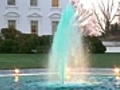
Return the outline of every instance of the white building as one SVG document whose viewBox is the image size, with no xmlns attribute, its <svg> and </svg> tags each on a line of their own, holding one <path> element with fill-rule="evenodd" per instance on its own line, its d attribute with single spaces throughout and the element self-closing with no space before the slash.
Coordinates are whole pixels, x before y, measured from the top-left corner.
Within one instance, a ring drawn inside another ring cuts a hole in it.
<svg viewBox="0 0 120 90">
<path fill-rule="evenodd" d="M 35 33 L 39 35 L 39 36 L 46 35 L 52 35 L 56 29 L 58 23 L 60 19 L 62 10 L 64 9 L 69 2 L 69 0 L 0 0 L 0 29 L 5 28 L 9 28 L 13 27 L 20 31 L 24 33 Z M 108 46 L 108 43 L 105 43 L 104 41 L 104 45 L 107 46 L 107 51 L 105 52 L 116 52 L 117 49 L 117 52 L 120 52 L 120 49 L 118 49 L 119 47 Z"/>
<path fill-rule="evenodd" d="M 68 4 L 69 0 L 0 0 L 0 29 L 3 28 L 13 27 L 20 31 L 24 33 L 35 33 L 39 35 L 39 36 L 44 35 L 49 35 L 53 34 L 54 31 L 57 25 L 61 15 L 62 10 L 64 9 L 67 4 Z"/>
</svg>

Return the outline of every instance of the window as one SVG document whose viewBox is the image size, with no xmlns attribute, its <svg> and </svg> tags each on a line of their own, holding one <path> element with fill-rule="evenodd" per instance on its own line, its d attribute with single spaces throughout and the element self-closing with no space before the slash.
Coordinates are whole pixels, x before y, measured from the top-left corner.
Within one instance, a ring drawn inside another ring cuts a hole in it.
<svg viewBox="0 0 120 90">
<path fill-rule="evenodd" d="M 7 5 L 15 5 L 15 0 L 7 0 Z"/>
<path fill-rule="evenodd" d="M 8 20 L 8 28 L 16 28 L 16 20 Z"/>
<path fill-rule="evenodd" d="M 38 30 L 38 21 L 36 20 L 32 20 L 31 23 L 31 34 L 37 34 Z"/>
<path fill-rule="evenodd" d="M 52 7 L 58 7 L 59 5 L 59 0 L 52 0 L 51 4 L 52 2 Z"/>
<path fill-rule="evenodd" d="M 37 0 L 30 0 L 30 6 L 37 6 Z"/>
<path fill-rule="evenodd" d="M 55 31 L 56 32 L 58 24 L 58 21 L 52 21 L 52 33 L 54 36 Z"/>
</svg>

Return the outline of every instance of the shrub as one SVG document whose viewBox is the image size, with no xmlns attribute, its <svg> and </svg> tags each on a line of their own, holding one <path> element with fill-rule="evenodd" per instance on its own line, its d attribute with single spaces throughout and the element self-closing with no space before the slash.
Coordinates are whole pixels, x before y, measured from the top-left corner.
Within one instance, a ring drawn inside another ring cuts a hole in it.
<svg viewBox="0 0 120 90">
<path fill-rule="evenodd" d="M 20 35 L 21 34 L 23 34 L 21 32 L 13 28 L 5 28 L 1 29 L 1 36 L 5 39 L 14 39 Z"/>
<path fill-rule="evenodd" d="M 86 37 L 85 38 L 85 42 L 86 42 L 88 46 L 87 46 L 89 50 L 89 52 L 94 53 L 105 53 L 106 49 L 106 48 L 98 38 L 93 36 L 92 37 L 88 36 Z"/>
<path fill-rule="evenodd" d="M 45 35 L 47 36 L 43 36 L 39 37 L 39 53 L 48 53 L 50 49 L 51 45 L 51 36 L 49 35 Z"/>
<path fill-rule="evenodd" d="M 19 43 L 19 53 L 37 53 L 37 48 L 39 44 L 38 40 L 38 36 L 36 35 L 29 34 L 26 34 L 22 35 L 22 36 L 19 40 L 21 41 L 17 43 Z M 21 42 L 23 43 L 20 43 Z"/>
<path fill-rule="evenodd" d="M 15 48 L 16 44 L 12 39 L 5 39 L 2 43 L 2 53 L 11 53 L 16 52 L 15 49 L 18 50 Z"/>
</svg>

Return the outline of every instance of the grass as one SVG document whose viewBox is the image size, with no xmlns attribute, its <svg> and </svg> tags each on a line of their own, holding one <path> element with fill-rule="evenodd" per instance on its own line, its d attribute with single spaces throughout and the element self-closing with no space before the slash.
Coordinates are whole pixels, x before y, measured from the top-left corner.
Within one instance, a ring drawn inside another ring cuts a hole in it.
<svg viewBox="0 0 120 90">
<path fill-rule="evenodd" d="M 100 68 L 98 67 L 103 68 L 107 68 L 120 67 L 120 53 L 108 53 L 104 54 L 92 54 L 91 56 L 90 63 L 91 65 L 89 66 L 93 67 L 97 67 Z"/>
<path fill-rule="evenodd" d="M 43 54 L 0 54 L 0 69 L 7 69 L 22 68 L 37 68 L 46 67 L 47 65 L 47 63 L 46 63 L 48 59 L 47 55 Z"/>
<path fill-rule="evenodd" d="M 0 54 L 0 69 L 8 69 L 21 68 L 19 69 L 24 68 L 45 68 L 48 64 L 48 55 L 44 54 Z M 116 66 L 116 67 L 120 67 L 120 54 L 118 53 L 114 54 L 116 53 L 110 54 L 111 53 L 107 54 L 92 54 L 88 61 L 90 62 L 90 66 L 92 67 L 101 68 L 112 68 Z"/>
</svg>

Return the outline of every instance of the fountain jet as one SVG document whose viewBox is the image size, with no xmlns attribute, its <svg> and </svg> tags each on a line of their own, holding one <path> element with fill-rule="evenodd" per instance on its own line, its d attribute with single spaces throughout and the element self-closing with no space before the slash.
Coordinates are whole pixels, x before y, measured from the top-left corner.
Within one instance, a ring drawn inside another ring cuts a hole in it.
<svg viewBox="0 0 120 90">
<path fill-rule="evenodd" d="M 57 79 L 59 79 L 62 84 L 67 81 L 72 81 L 76 82 L 76 80 L 78 81 L 76 74 L 79 73 L 81 73 L 81 79 L 84 79 L 82 78 L 86 76 L 84 74 L 83 76 L 83 71 L 87 70 L 88 68 L 88 62 L 86 56 L 87 58 L 87 54 L 84 49 L 83 40 L 82 32 L 82 28 L 79 27 L 75 24 L 77 23 L 76 21 L 75 10 L 73 6 L 74 5 L 69 4 L 63 12 L 59 23 L 57 29 L 57 30 L 54 36 L 53 43 L 50 54 L 49 71 L 52 72 L 56 72 L 58 75 Z M 66 76 L 67 76 L 69 75 L 70 79 L 69 77 L 70 80 L 66 80 Z M 57 78 L 52 76 L 50 79 L 54 80 Z M 69 67 L 70 69 L 69 73 L 68 74 L 67 70 Z"/>
</svg>

